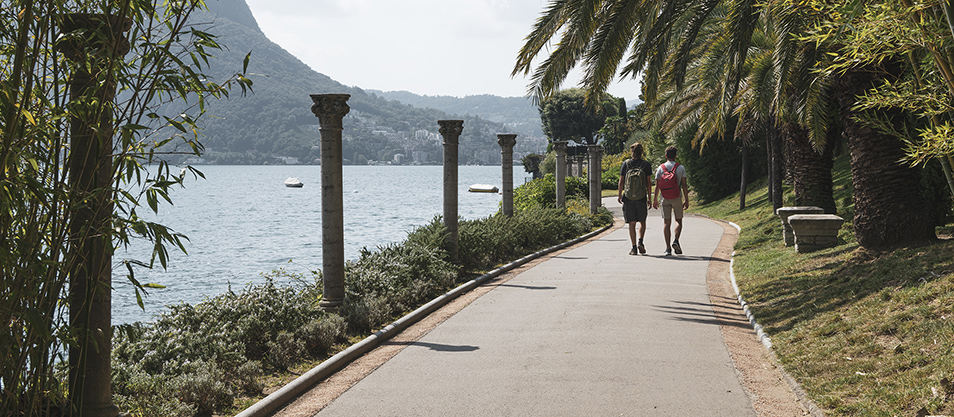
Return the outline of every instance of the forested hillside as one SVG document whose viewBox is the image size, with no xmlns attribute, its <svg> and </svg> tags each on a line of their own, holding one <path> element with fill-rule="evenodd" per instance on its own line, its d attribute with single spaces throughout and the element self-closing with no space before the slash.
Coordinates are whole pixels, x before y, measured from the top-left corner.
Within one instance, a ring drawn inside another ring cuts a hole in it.
<svg viewBox="0 0 954 417">
<path fill-rule="evenodd" d="M 494 122 L 503 123 L 514 132 L 523 136 L 538 137 L 544 137 L 541 127 L 541 121 L 538 108 L 529 97 L 503 97 L 486 94 L 461 97 L 449 96 L 436 96 L 420 95 L 405 91 L 389 91 L 367 90 L 372 93 L 389 100 L 396 100 L 416 107 L 433 108 L 452 114 L 471 115 L 476 115 Z"/>
<path fill-rule="evenodd" d="M 311 163 L 319 157 L 318 120 L 310 110 L 312 104 L 309 94 L 328 93 L 352 94 L 348 102 L 351 110 L 344 120 L 343 151 L 346 162 L 364 164 L 370 160 L 391 161 L 395 154 L 405 154 L 407 162 L 440 163 L 442 156 L 442 142 L 438 132 L 437 119 L 464 119 L 464 130 L 460 139 L 460 164 L 499 164 L 500 153 L 496 133 L 508 133 L 509 127 L 472 115 L 456 116 L 438 110 L 419 108 L 367 93 L 359 88 L 345 86 L 311 68 L 271 41 L 262 33 L 244 0 L 220 0 L 208 2 L 212 14 L 195 15 L 195 22 L 216 36 L 225 49 L 216 56 L 211 73 L 216 78 L 225 79 L 241 69 L 246 54 L 251 53 L 248 77 L 254 81 L 253 93 L 243 97 L 235 91 L 230 98 L 212 102 L 208 107 L 209 117 L 202 124 L 206 153 L 202 162 L 224 164 Z"/>
</svg>

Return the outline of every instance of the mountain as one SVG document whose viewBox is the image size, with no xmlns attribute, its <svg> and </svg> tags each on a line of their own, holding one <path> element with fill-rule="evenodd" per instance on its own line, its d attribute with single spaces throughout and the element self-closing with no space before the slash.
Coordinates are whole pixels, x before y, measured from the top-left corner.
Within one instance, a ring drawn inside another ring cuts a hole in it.
<svg viewBox="0 0 954 417">
<path fill-rule="evenodd" d="M 461 98 L 452 96 L 437 96 L 419 95 L 405 91 L 387 91 L 367 90 L 372 93 L 390 100 L 394 100 L 417 107 L 434 108 L 451 114 L 472 115 L 478 116 L 494 122 L 501 123 L 512 129 L 512 133 L 516 133 L 522 136 L 533 137 L 544 137 L 541 127 L 541 121 L 538 108 L 529 97 L 502 97 L 491 95 L 474 95 Z"/>
<path fill-rule="evenodd" d="M 192 159 L 192 163 L 245 164 L 282 163 L 312 163 L 320 157 L 318 119 L 311 111 L 310 94 L 343 93 L 352 95 L 348 103 L 351 109 L 344 120 L 343 155 L 347 163 L 365 164 L 369 161 L 393 161 L 396 154 L 403 154 L 408 162 L 441 163 L 443 149 L 437 121 L 443 119 L 464 119 L 464 129 L 460 137 L 459 158 L 461 164 L 498 164 L 501 158 L 496 133 L 512 133 L 509 127 L 500 122 L 494 122 L 476 112 L 463 114 L 413 106 L 353 87 L 346 86 L 311 68 L 265 36 L 244 0 L 212 0 L 207 2 L 210 10 L 191 16 L 200 29 L 213 34 L 224 48 L 216 53 L 209 74 L 212 78 L 222 81 L 241 69 L 246 54 L 251 53 L 247 76 L 253 81 L 253 92 L 243 97 L 235 90 L 228 99 L 214 100 L 206 106 L 209 116 L 201 125 L 206 152 L 202 160 Z"/>
</svg>

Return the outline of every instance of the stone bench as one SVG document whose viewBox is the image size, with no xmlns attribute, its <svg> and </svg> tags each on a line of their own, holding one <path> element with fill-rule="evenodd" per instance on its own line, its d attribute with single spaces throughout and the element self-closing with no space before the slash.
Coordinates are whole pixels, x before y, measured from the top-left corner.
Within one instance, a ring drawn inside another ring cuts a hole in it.
<svg viewBox="0 0 954 417">
<path fill-rule="evenodd" d="M 794 232 L 795 238 L 795 248 L 798 253 L 805 253 L 815 251 L 824 248 L 835 246 L 838 244 L 838 233 L 844 221 L 841 217 L 831 214 L 796 214 L 788 217 L 787 219 Z"/>
<path fill-rule="evenodd" d="M 788 218 L 792 215 L 801 214 L 824 214 L 824 209 L 813 206 L 796 206 L 794 207 L 781 207 L 776 211 L 776 215 L 781 219 L 783 227 L 783 236 L 786 247 L 795 245 L 795 236 L 791 227 L 788 222 Z"/>
</svg>

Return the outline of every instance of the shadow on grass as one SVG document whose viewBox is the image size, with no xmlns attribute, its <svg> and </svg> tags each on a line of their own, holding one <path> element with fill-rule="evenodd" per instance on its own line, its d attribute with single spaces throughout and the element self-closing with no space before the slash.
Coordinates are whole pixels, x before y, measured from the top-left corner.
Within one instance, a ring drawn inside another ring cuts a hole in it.
<svg viewBox="0 0 954 417">
<path fill-rule="evenodd" d="M 779 254 L 779 256 L 798 256 L 798 268 L 791 273 L 767 279 L 762 283 L 751 286 L 746 292 L 753 294 L 757 302 L 749 301 L 759 319 L 771 334 L 788 331 L 799 324 L 809 322 L 818 315 L 833 311 L 854 303 L 887 289 L 904 288 L 934 281 L 954 270 L 954 259 L 949 255 L 954 248 L 951 242 L 938 241 L 938 243 L 915 247 L 903 248 L 884 253 L 868 252 L 852 246 L 818 254 L 800 255 Z M 844 262 L 840 260 L 849 252 L 852 256 Z"/>
</svg>

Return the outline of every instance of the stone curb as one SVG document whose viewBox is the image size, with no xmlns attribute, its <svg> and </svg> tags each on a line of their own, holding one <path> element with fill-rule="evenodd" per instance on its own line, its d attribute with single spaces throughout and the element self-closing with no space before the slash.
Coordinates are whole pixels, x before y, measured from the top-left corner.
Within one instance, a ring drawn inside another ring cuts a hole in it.
<svg viewBox="0 0 954 417">
<path fill-rule="evenodd" d="M 770 337 L 765 333 L 763 328 L 757 321 L 754 315 L 741 295 L 734 272 L 734 260 L 735 252 L 733 252 L 730 261 L 729 271 L 732 285 L 745 315 L 753 327 L 759 340 L 766 349 L 771 359 L 775 364 L 782 377 L 789 386 L 806 409 L 810 412 L 813 417 L 824 417 L 824 413 L 807 395 L 795 379 L 789 375 L 787 371 L 779 364 L 773 349 L 773 345 Z M 732 226 L 741 234 L 741 227 L 733 222 L 727 222 Z"/>
<path fill-rule="evenodd" d="M 488 281 L 504 273 L 542 256 L 591 238 L 613 227 L 612 224 L 576 238 L 526 256 L 497 268 L 479 277 L 465 283 L 431 301 L 399 319 L 368 337 L 333 356 L 278 390 L 239 413 L 234 417 L 265 417 L 276 411 L 342 368 L 387 340 L 459 296 Z"/>
</svg>

